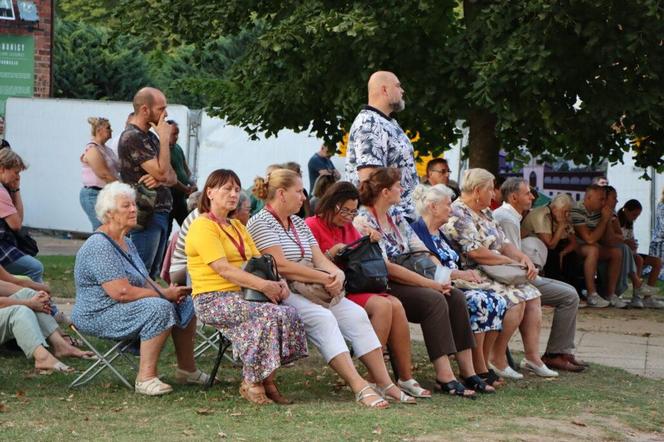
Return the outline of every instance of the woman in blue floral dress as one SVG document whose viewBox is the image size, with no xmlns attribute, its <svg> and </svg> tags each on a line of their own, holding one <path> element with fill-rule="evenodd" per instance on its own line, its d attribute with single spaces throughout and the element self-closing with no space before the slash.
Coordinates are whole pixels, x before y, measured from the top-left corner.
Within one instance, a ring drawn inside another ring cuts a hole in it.
<svg viewBox="0 0 664 442">
<path fill-rule="evenodd" d="M 415 190 L 413 196 L 417 212 L 422 216 L 410 226 L 431 252 L 436 256 L 444 267 L 439 270 L 445 280 L 451 280 L 453 285 L 459 288 L 464 292 L 470 316 L 471 325 L 477 345 L 473 350 L 473 362 L 479 376 L 485 379 L 492 385 L 499 380 L 493 370 L 489 370 L 486 363 L 491 349 L 502 327 L 502 320 L 506 311 L 506 300 L 491 288 L 491 283 L 487 281 L 483 282 L 481 275 L 475 270 L 459 270 L 459 255 L 449 246 L 443 233 L 440 229 L 449 219 L 452 191 L 443 185 L 438 185 L 431 187 L 419 185 Z M 463 283 L 473 283 L 479 287 L 469 287 Z M 482 284 L 486 288 L 479 288 Z"/>
</svg>

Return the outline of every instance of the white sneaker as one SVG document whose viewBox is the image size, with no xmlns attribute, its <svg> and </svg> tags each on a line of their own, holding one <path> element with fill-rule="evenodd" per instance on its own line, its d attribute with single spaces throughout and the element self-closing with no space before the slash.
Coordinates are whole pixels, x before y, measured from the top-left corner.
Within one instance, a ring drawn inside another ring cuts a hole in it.
<svg viewBox="0 0 664 442">
<path fill-rule="evenodd" d="M 508 364 L 505 369 L 500 369 L 493 365 L 494 364 L 489 363 L 489 368 L 493 369 L 499 376 L 506 379 L 510 379 L 519 380 L 525 377 L 520 373 L 511 368 Z"/>
<path fill-rule="evenodd" d="M 586 301 L 587 306 L 593 308 L 604 308 L 609 306 L 610 304 L 611 303 L 600 296 L 596 293 L 592 293 L 587 296 Z"/>
<path fill-rule="evenodd" d="M 627 307 L 627 303 L 615 294 L 612 294 L 609 298 L 610 305 L 615 308 L 622 309 Z"/>
<path fill-rule="evenodd" d="M 640 309 L 644 308 L 644 304 L 642 298 L 635 292 L 629 304 L 629 308 L 633 308 Z"/>
<path fill-rule="evenodd" d="M 520 364 L 520 368 L 530 371 L 538 376 L 547 378 L 552 377 L 557 377 L 560 375 L 555 371 L 550 369 L 542 362 L 542 366 L 538 366 L 524 358 Z"/>
<path fill-rule="evenodd" d="M 653 297 L 654 296 L 650 296 L 645 298 L 644 297 L 643 304 L 645 308 L 660 309 L 664 309 L 664 302 Z"/>
</svg>

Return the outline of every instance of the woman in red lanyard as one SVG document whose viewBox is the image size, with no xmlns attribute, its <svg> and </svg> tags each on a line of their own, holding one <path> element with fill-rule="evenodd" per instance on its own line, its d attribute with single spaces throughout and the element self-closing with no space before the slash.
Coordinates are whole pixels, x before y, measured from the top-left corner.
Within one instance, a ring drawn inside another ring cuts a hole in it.
<svg viewBox="0 0 664 442">
<path fill-rule="evenodd" d="M 185 252 L 187 256 L 187 266 L 192 282 L 192 295 L 197 316 L 204 323 L 214 326 L 233 342 L 234 353 L 243 362 L 243 380 L 239 393 L 249 401 L 260 405 L 270 403 L 287 404 L 291 402 L 280 394 L 275 383 L 275 372 L 277 368 L 308 355 L 304 326 L 295 309 L 281 303 L 290 296 L 285 281 L 268 281 L 246 272 L 242 268 L 250 258 L 260 255 L 246 229 L 239 220 L 229 218 L 237 207 L 241 190 L 240 180 L 233 171 L 220 169 L 213 172 L 208 178 L 203 189 L 198 209 L 201 215 L 192 222 L 185 240 Z M 241 292 L 242 286 L 263 292 L 271 302 L 257 302 L 245 301 Z"/>
<path fill-rule="evenodd" d="M 385 400 L 395 400 L 404 403 L 414 403 L 415 399 L 404 393 L 391 381 L 382 356 L 382 347 L 363 308 L 343 297 L 344 273 L 324 255 L 312 233 L 304 221 L 296 215 L 304 200 L 302 179 L 293 171 L 281 169 L 271 173 L 268 180 L 266 206 L 249 220 L 247 227 L 259 250 L 273 256 L 282 275 L 288 280 L 308 284 L 320 284 L 332 299 L 327 307 L 316 303 L 299 293 L 292 292 L 284 303 L 295 307 L 304 322 L 308 338 L 316 345 L 326 361 L 348 384 L 356 396 L 356 400 L 365 406 L 384 409 L 388 404 Z M 345 340 L 350 341 L 355 355 L 366 365 L 376 384 L 373 388 L 358 373 L 353 363 Z"/>
<path fill-rule="evenodd" d="M 476 391 L 484 393 L 492 393 L 496 390 L 487 384 L 475 373 L 471 350 L 475 344 L 464 294 L 460 290 L 452 288 L 449 283 L 443 283 L 425 277 L 398 264 L 388 262 L 388 272 L 390 280 L 390 293 L 402 302 L 409 322 L 420 323 L 429 357 L 435 367 L 436 381 L 442 392 L 463 397 L 473 397 Z M 407 253 L 428 250 L 409 225 L 408 221 L 399 214 L 393 216 L 389 211 L 392 206 L 399 203 L 401 198 L 400 173 L 397 168 L 379 168 L 372 172 L 368 179 L 360 184 L 359 192 L 362 205 L 354 222 L 355 227 L 364 235 L 374 230 L 381 235 L 380 245 L 388 259 Z M 449 357 L 452 353 L 456 356 L 465 386 L 456 379 L 451 367 Z"/>
</svg>

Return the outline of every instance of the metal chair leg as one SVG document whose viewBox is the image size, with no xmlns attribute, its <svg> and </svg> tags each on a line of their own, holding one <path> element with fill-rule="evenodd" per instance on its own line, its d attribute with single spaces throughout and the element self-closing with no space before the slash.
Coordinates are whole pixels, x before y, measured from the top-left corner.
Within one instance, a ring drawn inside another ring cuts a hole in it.
<svg viewBox="0 0 664 442">
<path fill-rule="evenodd" d="M 231 344 L 231 343 L 228 339 L 224 337 L 221 331 L 217 332 L 219 339 L 219 350 L 212 370 L 210 374 L 207 382 L 204 387 L 204 390 L 209 390 L 212 386 L 216 378 L 217 373 L 222 359 L 227 349 Z"/>
</svg>

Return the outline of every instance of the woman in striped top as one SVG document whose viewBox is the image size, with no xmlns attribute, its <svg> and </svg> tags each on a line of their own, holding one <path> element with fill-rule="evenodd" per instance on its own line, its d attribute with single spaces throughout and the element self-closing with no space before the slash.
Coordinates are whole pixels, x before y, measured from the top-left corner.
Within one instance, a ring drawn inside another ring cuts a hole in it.
<svg viewBox="0 0 664 442">
<path fill-rule="evenodd" d="M 268 180 L 266 206 L 249 220 L 248 229 L 259 251 L 274 256 L 281 274 L 288 280 L 321 284 L 332 298 L 337 298 L 326 308 L 311 301 L 295 292 L 282 302 L 296 308 L 304 323 L 308 338 L 314 343 L 330 366 L 348 383 L 355 394 L 357 401 L 368 407 L 383 408 L 389 406 L 383 398 L 414 404 L 415 399 L 404 393 L 391 381 L 382 356 L 381 345 L 363 308 L 343 297 L 344 273 L 325 257 L 311 231 L 303 220 L 295 215 L 300 209 L 304 199 L 302 179 L 295 172 L 283 169 L 271 173 Z M 372 388 L 356 371 L 344 339 L 350 340 L 354 352 L 367 367 L 377 386 Z"/>
</svg>

